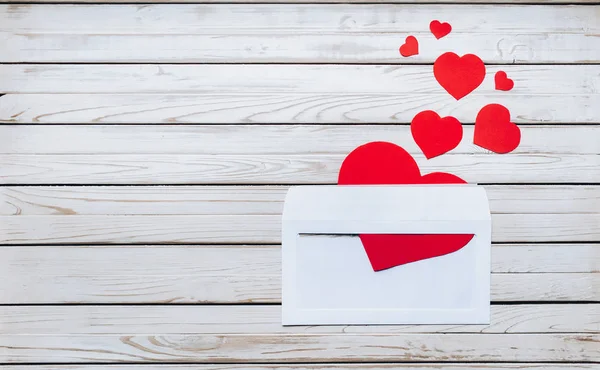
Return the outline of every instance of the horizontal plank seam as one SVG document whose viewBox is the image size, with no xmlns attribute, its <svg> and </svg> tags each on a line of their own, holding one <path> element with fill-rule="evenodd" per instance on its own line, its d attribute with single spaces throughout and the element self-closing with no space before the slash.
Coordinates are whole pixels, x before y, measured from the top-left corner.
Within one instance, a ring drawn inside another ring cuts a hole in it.
<svg viewBox="0 0 600 370">
<path fill-rule="evenodd" d="M 49 303 L 1 303 L 0 307 L 79 307 L 114 306 L 124 307 L 133 306 L 201 306 L 249 306 L 253 307 L 268 306 L 281 306 L 281 302 L 273 302 L 251 303 L 246 302 L 212 303 L 196 303 L 184 302 L 180 303 L 176 302 L 168 303 L 161 302 L 121 303 L 110 302 L 106 303 L 99 302 L 95 303 L 61 303 L 51 302 Z M 566 301 L 532 301 L 490 301 L 491 306 L 510 306 L 537 305 L 535 306 L 552 305 L 570 306 L 575 305 L 595 305 L 600 304 L 600 300 L 594 300 L 584 301 L 580 300 Z"/>
<path fill-rule="evenodd" d="M 0 126 L 29 127 L 52 126 L 95 126 L 147 126 L 151 127 L 158 126 L 171 126 L 178 127 L 183 126 L 192 127 L 196 126 L 227 127 L 236 126 L 240 127 L 249 126 L 319 126 L 323 127 L 336 126 L 348 126 L 352 127 L 359 126 L 371 127 L 372 126 L 382 127 L 405 126 L 410 126 L 411 122 L 385 123 L 379 123 L 375 122 L 367 123 L 350 123 L 346 122 L 330 123 L 307 123 L 293 124 L 288 122 L 270 123 L 219 123 L 215 124 L 205 123 L 172 123 L 166 122 L 146 123 L 113 123 L 109 122 L 95 123 L 15 123 L 7 121 L 1 121 Z M 517 124 L 521 127 L 525 126 L 538 127 L 541 125 L 554 127 L 565 126 L 565 128 L 571 128 L 579 126 L 588 127 L 600 126 L 600 121 L 598 122 L 580 123 L 566 122 L 544 123 L 543 124 L 530 122 L 522 123 Z M 36 95 L 36 93 L 9 93 L 12 95 Z M 475 126 L 474 122 L 462 122 L 462 126 Z M 88 95 L 88 93 L 76 93 L 71 95 Z M 1 93 L 0 98 L 4 95 L 10 95 Z M 182 94 L 172 94 L 176 96 Z M 42 95 L 48 95 L 44 92 Z M 120 94 L 111 94 L 115 96 Z"/>
<path fill-rule="evenodd" d="M 294 183 L 252 184 L 238 183 L 234 184 L 228 183 L 171 183 L 165 184 L 161 183 L 143 184 L 114 184 L 92 183 L 4 183 L 0 183 L 1 187 L 82 187 L 125 187 L 130 188 L 141 187 L 139 188 L 148 187 L 224 187 L 280 187 L 303 186 L 327 186 L 338 185 L 335 183 Z M 599 182 L 558 183 L 471 183 L 476 185 L 485 186 L 553 186 L 561 187 L 570 186 L 574 187 L 581 186 L 600 186 Z M 75 156 L 78 154 L 64 154 Z M 34 155 L 41 155 L 39 154 L 31 154 Z"/>
<path fill-rule="evenodd" d="M 216 363 L 204 362 L 171 362 L 165 363 L 131 362 L 124 363 L 114 362 L 71 362 L 65 363 L 61 362 L 45 363 L 47 362 L 35 363 L 0 363 L 0 367 L 14 368 L 27 367 L 37 368 L 43 366 L 64 366 L 67 370 L 79 365 L 85 365 L 90 368 L 106 366 L 111 367 L 121 367 L 126 366 L 139 365 L 168 368 L 175 366 L 181 366 L 187 368 L 196 365 L 213 365 L 217 366 L 222 365 L 267 365 L 273 368 L 285 368 L 289 366 L 300 365 L 317 366 L 321 364 L 345 366 L 350 363 L 334 362 L 270 362 L 266 363 L 249 361 L 251 362 L 220 362 Z M 600 364 L 600 362 L 595 361 L 587 362 L 580 362 L 568 361 L 564 362 L 554 361 L 528 361 L 522 362 L 508 361 L 506 362 L 500 361 L 480 362 L 482 361 L 462 362 L 456 362 L 452 361 L 444 362 L 391 362 L 387 361 L 377 362 L 370 360 L 358 363 L 361 365 L 388 365 L 411 364 L 427 366 L 431 365 L 436 366 L 442 366 L 451 364 L 480 365 L 490 364 L 519 365 L 527 364 L 538 365 L 573 365 Z"/>
<path fill-rule="evenodd" d="M 155 362 L 123 361 L 107 362 L 36 362 L 32 363 L 28 362 L 10 363 L 1 362 L 0 366 L 43 366 L 50 365 L 57 366 L 91 365 L 98 366 L 117 365 L 121 366 L 126 365 L 154 365 L 168 366 L 173 365 L 267 365 L 271 366 L 280 365 L 317 365 L 322 364 L 327 365 L 370 364 L 376 365 L 389 364 L 412 364 L 419 365 L 438 364 L 442 365 L 453 364 L 518 364 L 547 364 L 551 365 L 562 364 L 600 364 L 600 361 L 501 361 L 490 361 L 486 362 L 478 361 L 450 361 L 440 362 L 408 361 L 390 362 L 389 360 L 383 361 L 372 361 L 364 362 L 357 360 L 348 362 L 330 361 L 308 362 L 265 362 L 257 361 L 241 362 L 237 361 L 211 362 L 167 361 Z M 570 336 L 576 336 L 579 334 L 573 334 Z M 581 333 L 580 335 L 590 335 Z M 414 334 L 418 336 L 423 334 Z"/>
<path fill-rule="evenodd" d="M 117 243 L 113 244 L 104 242 L 105 243 L 78 242 L 76 243 L 45 243 L 42 245 L 52 247 L 63 246 L 67 247 L 86 246 L 92 247 L 97 246 L 108 246 L 112 247 L 121 246 L 145 246 L 149 245 L 156 246 L 250 246 L 262 246 L 271 245 L 276 246 L 280 245 L 279 243 L 249 242 L 241 242 L 237 243 L 233 242 L 213 242 L 201 243 L 179 242 L 158 243 L 148 242 L 139 242 L 123 244 L 124 243 Z M 517 240 L 513 241 L 494 242 L 493 245 L 511 245 L 515 244 L 534 245 L 546 245 L 553 244 L 557 245 L 570 244 L 580 244 L 584 245 L 595 244 L 599 244 L 600 241 L 596 240 L 583 241 L 579 240 L 575 241 L 564 240 L 558 241 L 522 241 Z M 43 244 L 21 243 L 7 243 L 5 244 L 0 244 L 0 248 L 11 247 L 39 247 Z M 135 215 L 130 215 L 133 217 L 138 217 Z M 194 215 L 190 215 L 191 217 L 195 217 Z M 5 217 L 12 217 L 10 216 L 2 216 Z"/>
<path fill-rule="evenodd" d="M 0 65 L 109 65 L 113 66 L 117 65 L 187 65 L 191 66 L 202 65 L 338 65 L 342 66 L 355 65 L 359 66 L 366 65 L 397 66 L 433 66 L 432 62 L 421 62 L 407 63 L 399 62 L 395 63 L 387 62 L 349 62 L 345 63 L 335 62 L 235 62 L 181 62 L 171 61 L 163 62 L 159 61 L 151 62 L 85 62 L 78 61 L 68 62 L 54 62 L 34 61 L 32 62 L 2 62 Z M 515 65 L 538 66 L 566 66 L 583 65 L 587 66 L 596 65 L 600 65 L 600 62 L 572 62 L 574 63 L 563 62 L 485 62 L 485 65 L 496 66 Z M 30 4 L 63 4 L 82 5 L 91 3 L 42 3 L 16 3 L 21 5 Z M 117 3 L 119 5 L 138 5 L 146 3 Z M 92 3 L 96 5 L 115 5 L 115 3 Z M 480 3 L 470 4 L 473 5 L 483 5 Z M 148 3 L 146 4 L 161 4 L 159 3 Z M 167 3 L 171 5 L 177 3 Z M 185 5 L 191 3 L 181 3 Z M 226 5 L 228 3 L 218 3 Z M 324 4 L 319 2 L 317 5 Z M 230 3 L 233 4 L 241 4 L 239 3 Z M 252 3 L 252 5 L 260 3 Z"/>
</svg>

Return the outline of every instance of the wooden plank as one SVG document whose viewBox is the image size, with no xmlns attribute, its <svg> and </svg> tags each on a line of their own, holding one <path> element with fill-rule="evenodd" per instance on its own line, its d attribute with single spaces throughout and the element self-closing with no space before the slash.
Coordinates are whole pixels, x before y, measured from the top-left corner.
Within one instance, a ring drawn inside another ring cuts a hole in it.
<svg viewBox="0 0 600 370">
<path fill-rule="evenodd" d="M 578 305 L 560 304 L 527 305 L 495 305 L 491 307 L 491 325 L 442 325 L 308 326 L 298 326 L 286 327 L 281 326 L 281 307 L 273 305 L 193 306 L 170 305 L 166 306 L 30 306 L 24 307 L 6 306 L 0 307 L 0 325 L 3 329 L 3 335 L 85 335 L 128 334 L 134 335 L 187 334 L 282 334 L 365 334 L 369 333 L 388 334 L 415 333 L 557 333 L 600 333 L 600 304 L 582 304 Z"/>
<path fill-rule="evenodd" d="M 412 136 L 409 125 L 394 125 L 378 124 L 371 125 L 154 125 L 0 125 L 0 154 L 56 154 L 69 155 L 92 154 L 240 154 L 275 154 L 280 155 L 316 153 L 320 154 L 345 155 L 358 146 L 371 141 L 389 141 L 400 145 L 416 157 L 421 153 Z M 521 125 L 522 142 L 510 155 L 521 154 L 599 154 L 600 144 L 596 139 L 600 134 L 600 127 L 593 125 Z M 463 125 L 463 141 L 450 153 L 457 154 L 480 154 L 489 152 L 472 143 L 473 125 Z M 498 158 L 503 156 L 493 155 Z"/>
<path fill-rule="evenodd" d="M 113 243 L 117 244 L 132 243 L 279 243 L 281 215 L 287 187 L 216 187 L 172 187 L 43 187 L 0 187 L 0 242 L 8 244 Z M 515 186 L 488 186 L 493 223 L 492 237 L 495 242 L 588 241 L 600 241 L 600 215 L 599 211 L 600 186 Z"/>
<path fill-rule="evenodd" d="M 469 369 L 492 370 L 516 369 L 521 370 L 582 370 L 597 369 L 597 364 L 575 363 L 566 363 L 562 364 L 552 363 L 483 363 L 471 364 L 467 363 L 457 364 L 430 363 L 422 364 L 409 363 L 405 364 L 398 363 L 390 364 L 381 363 L 341 364 L 324 363 L 311 365 L 269 364 L 260 365 L 248 364 L 217 364 L 206 365 L 196 364 L 192 365 L 178 364 L 155 364 L 137 365 L 133 364 L 121 365 L 110 364 L 106 365 L 95 365 L 91 364 L 79 365 L 5 365 L 4 370 L 86 370 L 100 368 L 114 370 L 200 370 L 204 369 L 217 370 L 280 370 L 285 369 L 302 370 L 325 369 L 391 369 L 414 370 L 462 370 Z"/>
<path fill-rule="evenodd" d="M 518 244 L 513 245 L 509 244 L 499 244 L 492 247 L 492 271 L 497 272 L 537 272 L 541 273 L 550 272 L 600 272 L 600 245 L 596 244 L 550 244 L 546 245 L 540 244 Z"/>
<path fill-rule="evenodd" d="M 118 246 L 50 246 L 0 247 L 0 304 L 83 303 L 238 303 L 243 302 L 266 303 L 279 303 L 281 298 L 281 259 L 279 246 Z M 496 302 L 511 301 L 600 301 L 599 245 L 532 245 L 493 245 L 492 300 Z M 515 266 L 510 265 L 513 260 L 520 260 Z"/>
<path fill-rule="evenodd" d="M 0 216 L 19 216 L 62 215 L 67 216 L 108 215 L 281 215 L 283 211 L 283 202 L 290 186 L 109 186 L 9 186 L 0 188 Z M 600 185 L 484 185 L 492 214 L 573 214 L 600 213 Z"/>
<path fill-rule="evenodd" d="M 336 183 L 339 168 L 345 156 L 356 147 L 370 141 L 390 141 L 399 144 L 411 153 L 420 164 L 423 173 L 438 171 L 455 173 L 470 182 L 585 183 L 600 182 L 600 141 L 596 140 L 600 132 L 599 126 L 522 126 L 522 141 L 520 147 L 508 155 L 498 155 L 472 145 L 473 126 L 464 126 L 463 142 L 451 153 L 427 161 L 413 141 L 409 127 L 396 125 L 350 126 L 293 125 L 197 126 L 59 126 L 12 126 L 0 126 L 0 181 L 5 184 L 267 184 Z"/>
<path fill-rule="evenodd" d="M 40 336 L 14 335 L 0 336 L 0 361 L 8 363 L 86 363 L 91 362 L 114 363 L 188 362 L 199 363 L 244 362 L 304 362 L 315 363 L 324 361 L 335 362 L 429 362 L 433 361 L 452 362 L 520 361 L 581 362 L 600 361 L 600 335 L 594 334 L 487 334 L 483 335 L 447 334 L 335 334 L 329 335 L 307 334 L 274 335 L 262 334 L 220 334 L 198 335 L 166 334 L 162 335 L 47 335 Z"/>
<path fill-rule="evenodd" d="M 464 99 L 466 104 L 449 101 L 447 96 L 431 94 L 420 96 L 409 93 L 400 93 L 392 96 L 380 94 L 358 94 L 350 96 L 343 96 L 336 93 L 297 95 L 285 93 L 254 95 L 246 94 L 197 95 L 187 94 L 14 94 L 0 95 L 0 123 L 23 123 L 27 124 L 50 123 L 56 124 L 73 123 L 99 124 L 103 123 L 146 124 L 160 123 L 165 124 L 184 123 L 205 124 L 289 123 L 294 124 L 312 123 L 335 124 L 388 123 L 392 124 L 407 123 L 418 113 L 424 109 L 433 110 L 443 116 L 452 115 L 464 123 L 472 123 L 481 107 L 494 102 L 503 104 L 512 110 L 514 122 L 546 124 L 563 123 L 598 123 L 597 107 L 599 98 L 585 94 L 564 96 L 556 95 L 523 95 L 491 93 L 482 95 L 472 94 Z M 574 108 L 569 112 L 562 109 Z"/>
<path fill-rule="evenodd" d="M 335 94 L 339 96 L 380 94 L 397 96 L 404 93 L 422 97 L 432 95 L 447 103 L 455 101 L 438 83 L 433 76 L 432 66 L 426 65 L 259 65 L 254 64 L 238 65 L 211 64 L 207 65 L 151 64 L 138 65 L 92 64 L 2 64 L 0 68 L 0 92 L 10 94 L 181 94 L 208 95 L 231 94 L 241 96 L 281 93 L 298 94 Z M 600 73 L 595 65 L 511 65 L 507 66 L 487 65 L 487 78 L 473 95 L 485 93 L 501 97 L 531 95 L 552 95 L 565 96 L 576 94 L 598 98 Z M 500 70 L 506 71 L 515 82 L 515 87 L 509 92 L 495 90 L 493 75 Z"/>
<path fill-rule="evenodd" d="M 17 244 L 82 244 L 91 243 L 95 244 L 196 243 L 204 244 L 219 243 L 279 243 L 281 239 L 281 215 L 93 215 L 77 216 L 49 215 L 20 217 L 10 216 L 0 216 L 0 243 L 12 245 Z M 497 242 L 592 242 L 600 240 L 600 213 L 595 214 L 492 214 L 492 241 Z"/>
<path fill-rule="evenodd" d="M 479 109 L 486 104 L 499 103 L 509 107 L 515 123 L 597 123 L 600 116 L 600 73 L 594 65 L 532 65 L 488 66 L 486 79 L 479 89 L 458 103 L 433 79 L 432 66 L 422 65 L 188 65 L 94 65 L 11 64 L 0 66 L 0 93 L 7 93 L 0 100 L 0 122 L 11 123 L 45 122 L 66 123 L 74 122 L 149 123 L 153 122 L 234 123 L 407 123 L 422 109 L 432 109 L 443 115 L 452 114 L 462 122 L 473 122 Z M 510 93 L 494 90 L 493 74 L 500 69 L 505 70 L 515 81 L 515 87 Z"/>
<path fill-rule="evenodd" d="M 120 155 L 116 154 L 54 155 L 0 155 L 0 180 L 3 185 L 18 184 L 85 184 L 108 185 L 148 184 L 333 184 L 337 182 L 339 169 L 346 155 L 315 154 L 311 153 L 282 155 L 249 153 L 236 155 L 182 154 L 142 154 Z M 600 183 L 600 157 L 596 155 L 579 155 L 548 153 L 544 154 L 514 154 L 500 155 L 489 153 L 465 154 L 454 154 L 450 153 L 425 162 L 423 155 L 415 155 L 423 174 L 434 172 L 450 172 L 471 183 Z"/>
<path fill-rule="evenodd" d="M 576 6 L 518 6 L 512 5 L 486 6 L 382 4 L 374 5 L 357 4 L 285 5 L 274 4 L 222 5 L 161 4 L 141 7 L 134 5 L 68 5 L 0 6 L 0 32 L 5 35 L 4 51 L 0 56 L 0 62 L 39 62 L 152 63 L 156 62 L 201 63 L 431 63 L 442 53 L 449 50 L 462 54 L 475 52 L 487 63 L 596 63 L 600 61 L 600 39 L 594 35 L 600 33 L 598 7 Z M 434 14 L 444 14 L 443 19 L 453 25 L 452 36 L 437 40 L 429 31 L 428 26 Z M 420 54 L 410 58 L 401 58 L 397 49 L 407 35 L 414 35 L 420 41 Z"/>
<path fill-rule="evenodd" d="M 170 276 L 192 274 L 207 272 L 229 271 L 233 275 L 263 276 L 280 275 L 280 245 L 209 246 L 171 245 L 162 247 L 156 245 L 134 246 L 106 246 L 50 246 L 6 247 L 0 248 L 4 274 L 18 276 L 21 281 L 35 270 L 40 261 L 47 261 L 43 271 L 38 272 L 43 276 L 68 275 L 66 276 L 140 275 L 145 276 L 150 271 L 157 276 Z M 583 273 L 600 272 L 600 244 L 492 244 L 492 273 Z M 127 262 L 130 257 L 139 262 L 133 265 Z M 114 259 L 114 264 L 107 266 L 104 261 Z M 237 266 L 244 266 L 239 270 L 230 262 L 235 260 Z M 151 254 L 145 254 L 148 250 L 152 250 Z M 198 261 L 205 261 L 201 266 Z"/>
</svg>

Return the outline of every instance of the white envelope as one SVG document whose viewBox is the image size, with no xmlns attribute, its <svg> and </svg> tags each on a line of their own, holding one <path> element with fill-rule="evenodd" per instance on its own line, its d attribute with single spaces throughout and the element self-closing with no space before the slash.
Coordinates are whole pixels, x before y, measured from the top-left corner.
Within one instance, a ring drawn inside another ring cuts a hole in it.
<svg viewBox="0 0 600 370">
<path fill-rule="evenodd" d="M 491 219 L 485 190 L 479 185 L 452 185 L 342 186 L 299 186 L 290 188 L 285 201 L 282 228 L 282 247 L 283 269 L 282 286 L 283 310 L 282 317 L 283 325 L 386 324 L 487 324 L 490 318 L 490 273 Z M 404 264 L 381 271 L 374 271 L 357 234 L 474 234 L 473 239 L 461 249 L 449 254 Z"/>
</svg>

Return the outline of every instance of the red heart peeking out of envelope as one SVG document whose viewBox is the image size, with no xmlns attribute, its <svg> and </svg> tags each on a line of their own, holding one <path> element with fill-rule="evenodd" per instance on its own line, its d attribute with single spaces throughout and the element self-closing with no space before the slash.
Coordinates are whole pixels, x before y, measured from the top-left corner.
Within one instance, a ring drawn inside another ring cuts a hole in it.
<svg viewBox="0 0 600 370">
<path fill-rule="evenodd" d="M 338 185 L 381 185 L 404 184 L 458 184 L 466 182 L 459 177 L 448 173 L 438 172 L 421 175 L 418 165 L 412 156 L 402 148 L 392 143 L 384 142 L 371 142 L 357 148 L 346 157 L 340 169 L 338 181 Z M 456 251 L 467 245 L 474 235 L 470 234 L 361 234 L 360 238 L 374 271 L 378 271 L 413 262 L 445 255 Z"/>
</svg>

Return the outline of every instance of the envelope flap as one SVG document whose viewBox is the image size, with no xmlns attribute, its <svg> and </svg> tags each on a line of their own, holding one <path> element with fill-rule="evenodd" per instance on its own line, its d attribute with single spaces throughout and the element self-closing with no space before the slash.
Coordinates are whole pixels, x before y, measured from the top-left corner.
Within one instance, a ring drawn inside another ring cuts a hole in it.
<svg viewBox="0 0 600 370">
<path fill-rule="evenodd" d="M 419 221 L 491 221 L 487 196 L 484 188 L 480 186 L 460 184 L 461 185 L 448 184 L 450 185 L 419 185 L 319 186 L 298 186 L 290 188 L 286 197 L 283 215 L 284 223 L 290 221 L 332 221 L 341 222 L 345 221 L 386 222 Z"/>
</svg>

